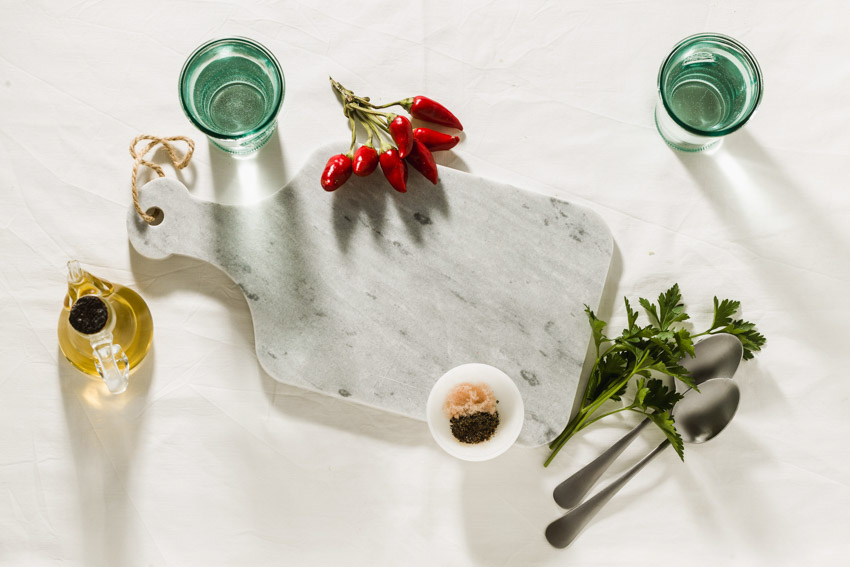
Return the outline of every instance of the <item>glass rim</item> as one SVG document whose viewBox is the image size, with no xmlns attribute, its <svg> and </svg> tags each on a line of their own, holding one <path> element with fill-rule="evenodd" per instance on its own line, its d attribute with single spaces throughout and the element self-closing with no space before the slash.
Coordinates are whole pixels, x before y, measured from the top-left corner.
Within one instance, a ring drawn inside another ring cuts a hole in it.
<svg viewBox="0 0 850 567">
<path fill-rule="evenodd" d="M 261 44 L 251 39 L 239 35 L 209 40 L 200 45 L 188 56 L 181 69 L 178 84 L 179 97 L 182 109 L 187 118 L 200 130 L 206 135 L 217 139 L 230 140 L 238 140 L 255 135 L 261 132 L 275 121 L 280 110 L 284 98 L 285 80 L 280 64 L 272 52 Z M 217 46 L 226 44 L 237 44 L 246 45 L 257 50 L 271 62 L 275 72 L 275 78 L 278 88 L 278 94 L 274 103 L 274 109 L 262 123 L 250 131 L 236 135 L 226 134 L 212 130 L 199 122 L 193 115 L 184 96 L 184 85 L 190 65 L 202 54 Z"/>
<path fill-rule="evenodd" d="M 716 33 L 699 33 L 687 37 L 678 42 L 671 50 L 659 68 L 657 83 L 658 96 L 664 107 L 666 113 L 677 125 L 689 132 L 697 135 L 709 137 L 722 137 L 739 129 L 754 115 L 761 102 L 763 94 L 763 77 L 760 65 L 751 51 L 742 43 L 727 35 Z M 689 44 L 705 40 L 712 40 L 732 47 L 741 52 L 754 71 L 756 76 L 757 92 L 755 101 L 746 116 L 732 126 L 721 130 L 709 132 L 695 128 L 684 123 L 674 114 L 663 93 L 662 86 L 662 78 L 666 68 L 676 53 Z"/>
</svg>

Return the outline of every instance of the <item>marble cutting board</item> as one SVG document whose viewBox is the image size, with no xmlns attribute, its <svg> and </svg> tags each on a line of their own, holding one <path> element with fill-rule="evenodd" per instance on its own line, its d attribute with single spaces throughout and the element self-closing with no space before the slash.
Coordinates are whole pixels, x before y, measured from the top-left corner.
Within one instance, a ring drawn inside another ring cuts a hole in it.
<svg viewBox="0 0 850 567">
<path fill-rule="evenodd" d="M 180 182 L 165 177 L 150 182 L 139 191 L 142 208 L 159 207 L 165 213 L 161 225 L 149 226 L 130 208 L 128 219 L 129 242 L 145 257 L 160 258 L 175 254 L 202 259 L 222 269 L 243 290 L 253 318 L 256 351 L 262 367 L 278 381 L 423 420 L 430 386 L 451 367 L 470 362 L 483 362 L 501 369 L 516 382 L 525 400 L 526 420 L 518 442 L 529 447 L 545 444 L 562 429 L 570 415 L 590 337 L 583 305 L 597 309 L 612 255 L 613 239 L 600 217 L 583 207 L 441 166 L 436 187 L 411 168 L 408 194 L 396 194 L 378 171 L 369 178 L 353 178 L 334 194 L 323 192 L 318 180 L 327 158 L 340 150 L 338 145 L 318 150 L 284 188 L 262 202 L 241 206 L 222 205 L 194 198 Z"/>
</svg>

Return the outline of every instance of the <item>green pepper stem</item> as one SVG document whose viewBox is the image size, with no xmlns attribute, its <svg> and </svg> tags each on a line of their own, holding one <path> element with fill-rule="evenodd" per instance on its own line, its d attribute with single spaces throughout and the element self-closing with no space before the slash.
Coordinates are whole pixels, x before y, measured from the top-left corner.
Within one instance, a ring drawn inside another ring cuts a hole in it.
<svg viewBox="0 0 850 567">
<path fill-rule="evenodd" d="M 355 102 L 351 102 L 346 104 L 347 107 L 362 112 L 374 115 L 379 115 L 385 117 L 389 114 L 361 106 Z"/>
<path fill-rule="evenodd" d="M 351 132 L 351 141 L 349 151 L 349 153 L 352 153 L 356 144 L 356 124 L 354 119 L 349 112 L 345 113 L 348 115 Z"/>
<path fill-rule="evenodd" d="M 388 103 L 381 105 L 369 104 L 370 107 L 376 109 L 388 108 L 394 106 L 403 106 L 403 104 L 406 99 L 402 99 L 400 100 Z"/>
<path fill-rule="evenodd" d="M 370 142 L 373 134 L 375 135 L 380 145 L 380 149 L 379 153 L 383 153 L 393 147 L 393 146 L 385 141 L 385 136 L 390 136 L 381 129 L 384 127 L 382 123 L 370 115 L 363 113 L 359 110 L 355 109 L 354 111 L 361 123 L 370 133 Z"/>
<path fill-rule="evenodd" d="M 343 99 L 344 114 L 348 115 L 349 107 L 355 106 L 366 107 L 371 105 L 369 97 L 360 97 L 356 95 L 350 90 L 345 87 L 331 77 L 329 77 L 332 86 Z"/>
</svg>

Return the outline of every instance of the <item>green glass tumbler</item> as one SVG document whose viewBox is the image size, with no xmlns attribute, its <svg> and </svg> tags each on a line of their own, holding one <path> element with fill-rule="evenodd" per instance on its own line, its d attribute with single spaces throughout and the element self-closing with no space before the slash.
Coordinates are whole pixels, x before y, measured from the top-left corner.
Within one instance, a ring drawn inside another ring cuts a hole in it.
<svg viewBox="0 0 850 567">
<path fill-rule="evenodd" d="M 269 50 L 260 44 L 247 38 L 234 37 L 209 41 L 196 49 L 187 60 L 182 69 L 179 82 L 179 94 L 182 107 L 188 119 L 217 146 L 230 153 L 245 154 L 258 150 L 270 139 L 276 128 L 277 117 L 283 101 L 285 90 L 284 76 L 277 60 Z"/>
<path fill-rule="evenodd" d="M 761 102 L 763 91 L 762 73 L 758 63 L 750 51 L 738 41 L 720 34 L 705 33 L 691 36 L 679 42 L 661 65 L 658 77 L 658 100 L 655 111 L 655 120 L 658 131 L 667 144 L 678 150 L 693 152 L 704 150 L 717 145 L 723 137 L 742 127 L 754 113 Z"/>
</svg>

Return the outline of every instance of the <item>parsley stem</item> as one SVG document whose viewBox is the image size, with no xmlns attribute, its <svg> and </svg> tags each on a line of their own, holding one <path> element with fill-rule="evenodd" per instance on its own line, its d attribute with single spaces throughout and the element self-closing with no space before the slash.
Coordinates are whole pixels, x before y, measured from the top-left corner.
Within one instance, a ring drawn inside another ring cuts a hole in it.
<svg viewBox="0 0 850 567">
<path fill-rule="evenodd" d="M 599 416 L 585 423 L 584 428 L 604 418 L 615 414 L 620 412 L 629 410 L 633 410 L 635 406 L 633 405 L 629 405 L 609 412 Z M 643 413 L 642 411 L 638 413 Z"/>
<path fill-rule="evenodd" d="M 582 417 L 587 412 L 583 407 L 569 422 L 559 436 L 554 439 L 549 445 L 550 450 L 566 441 L 564 438 L 572 435 L 575 431 L 575 427 Z"/>
<path fill-rule="evenodd" d="M 576 433 L 591 423 L 587 421 L 599 407 L 607 401 L 627 383 L 634 374 L 634 370 L 623 379 L 617 382 L 614 386 L 610 387 L 589 406 L 578 413 L 570 422 L 561 434 L 549 446 L 552 452 L 544 463 L 544 467 L 548 465 L 570 438 Z"/>
<path fill-rule="evenodd" d="M 640 357 L 636 361 L 632 369 L 627 375 L 616 382 L 601 394 L 587 407 L 583 407 L 569 423 L 562 432 L 548 447 L 553 451 L 544 463 L 544 467 L 548 465 L 568 440 L 576 433 L 597 420 L 602 418 L 596 418 L 589 422 L 588 419 L 592 417 L 595 411 L 625 386 L 642 367 L 643 363 L 647 360 L 649 353 L 645 350 Z"/>
<path fill-rule="evenodd" d="M 588 406 L 584 405 L 589 401 L 589 397 L 593 384 L 593 377 L 597 376 L 598 368 L 602 359 L 613 351 L 617 344 L 613 343 L 605 351 L 600 354 L 599 351 L 599 345 L 596 346 L 597 357 L 590 373 L 590 378 L 586 387 L 581 408 L 584 409 Z"/>
</svg>

